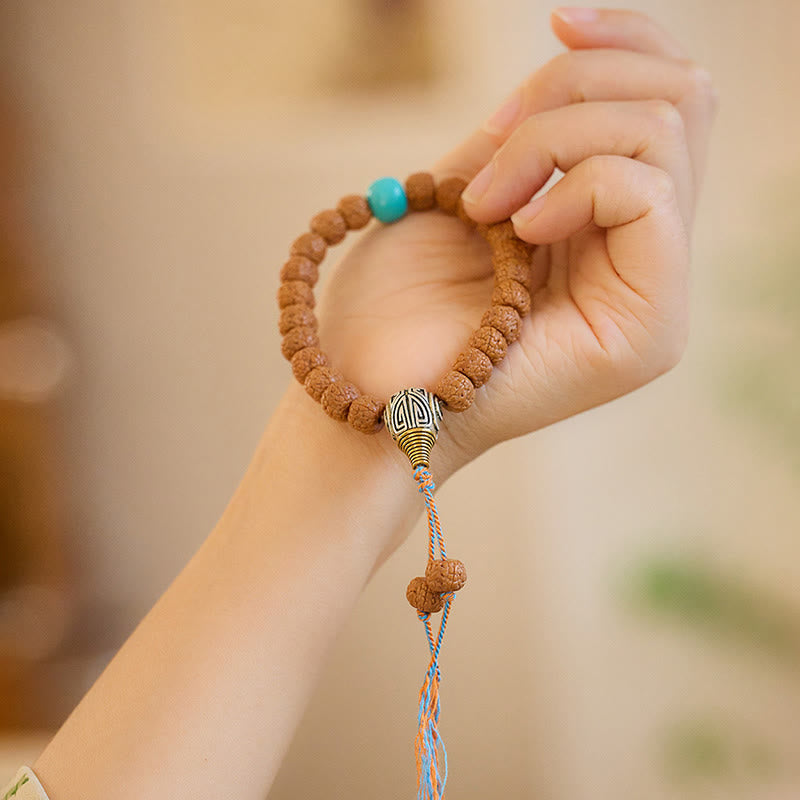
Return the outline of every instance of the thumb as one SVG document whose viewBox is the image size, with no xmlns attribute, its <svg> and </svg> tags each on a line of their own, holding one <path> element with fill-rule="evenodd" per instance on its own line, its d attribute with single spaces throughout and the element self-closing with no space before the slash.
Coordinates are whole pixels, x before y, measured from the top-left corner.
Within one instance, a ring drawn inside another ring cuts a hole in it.
<svg viewBox="0 0 800 800">
<path fill-rule="evenodd" d="M 513 130 L 522 109 L 523 90 L 519 87 L 495 110 L 496 111 L 462 142 L 437 162 L 433 169 L 435 173 L 447 176 L 457 176 L 469 181 L 489 162 L 496 151 L 506 140 Z"/>
</svg>

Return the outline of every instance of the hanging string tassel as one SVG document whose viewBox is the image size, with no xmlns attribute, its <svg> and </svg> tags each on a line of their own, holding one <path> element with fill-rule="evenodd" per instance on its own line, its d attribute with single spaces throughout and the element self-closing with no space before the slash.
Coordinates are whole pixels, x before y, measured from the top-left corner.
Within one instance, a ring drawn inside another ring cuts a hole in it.
<svg viewBox="0 0 800 800">
<path fill-rule="evenodd" d="M 454 595 L 466 582 L 466 571 L 462 562 L 447 557 L 444 538 L 433 494 L 435 487 L 429 468 L 430 453 L 438 435 L 442 412 L 440 401 L 434 394 L 418 387 L 400 391 L 391 397 L 384 412 L 384 420 L 388 430 L 400 449 L 408 457 L 426 508 L 428 528 L 428 559 L 425 575 L 412 579 L 405 594 L 423 623 L 431 656 L 419 697 L 418 728 L 415 744 L 418 784 L 417 800 L 443 800 L 447 774 L 447 753 L 439 732 L 440 698 L 439 692 L 441 676 L 439 658 Z M 434 638 L 431 622 L 431 614 L 440 612 L 442 616 L 438 632 Z"/>
<path fill-rule="evenodd" d="M 439 688 L 441 676 L 438 659 L 447 619 L 452 602 L 452 594 L 445 602 L 439 636 L 434 644 L 430 622 L 429 614 L 418 613 L 424 624 L 432 656 L 420 693 L 418 719 L 418 730 L 415 742 L 415 752 L 418 781 L 417 800 L 440 800 L 443 796 L 447 775 L 447 752 L 438 729 L 440 710 Z"/>
<path fill-rule="evenodd" d="M 438 728 L 440 712 L 440 701 L 439 688 L 441 676 L 439 665 L 439 657 L 454 596 L 453 591 L 440 594 L 442 604 L 442 617 L 438 633 L 434 639 L 429 611 L 418 610 L 418 616 L 423 623 L 431 655 L 431 660 L 419 695 L 418 729 L 415 744 L 418 784 L 417 800 L 442 800 L 447 777 L 447 753 Z M 440 562 L 447 558 L 444 539 L 433 494 L 435 487 L 431 474 L 427 468 L 420 466 L 413 471 L 425 502 L 429 532 L 428 541 L 428 566 L 437 562 L 437 550 Z"/>
</svg>

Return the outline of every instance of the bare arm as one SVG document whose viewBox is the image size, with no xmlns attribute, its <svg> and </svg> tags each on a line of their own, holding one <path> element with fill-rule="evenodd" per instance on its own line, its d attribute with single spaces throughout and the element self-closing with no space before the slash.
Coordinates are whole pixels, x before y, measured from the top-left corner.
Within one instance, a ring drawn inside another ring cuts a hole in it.
<svg viewBox="0 0 800 800">
<path fill-rule="evenodd" d="M 142 798 L 146 797 L 197 798 L 216 796 L 214 789 L 235 779 L 237 798 L 263 798 L 272 782 L 331 645 L 373 570 L 393 541 L 404 536 L 421 505 L 415 497 L 414 484 L 400 460 L 376 439 L 368 440 L 331 421 L 298 389 L 292 387 L 270 424 L 241 485 L 214 531 L 142 622 L 36 763 L 36 773 L 52 798 Z"/>
</svg>

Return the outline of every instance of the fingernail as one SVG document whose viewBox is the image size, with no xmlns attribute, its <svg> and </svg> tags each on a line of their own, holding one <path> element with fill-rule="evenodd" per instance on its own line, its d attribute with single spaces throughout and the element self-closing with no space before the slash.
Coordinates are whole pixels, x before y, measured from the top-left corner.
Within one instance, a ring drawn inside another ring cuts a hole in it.
<svg viewBox="0 0 800 800">
<path fill-rule="evenodd" d="M 545 202 L 546 194 L 540 196 L 521 208 L 511 216 L 511 220 L 514 225 L 525 225 L 530 223 L 541 211 Z"/>
<path fill-rule="evenodd" d="M 487 164 L 468 185 L 462 194 L 462 199 L 466 202 L 474 204 L 478 202 L 486 193 L 492 180 L 494 171 L 494 161 Z"/>
<path fill-rule="evenodd" d="M 568 24 L 576 24 L 592 22 L 598 18 L 598 10 L 594 8 L 578 7 L 562 7 L 554 10 L 554 14 Z"/>
<path fill-rule="evenodd" d="M 513 125 L 520 111 L 522 99 L 522 94 L 521 89 L 517 89 L 506 102 L 501 105 L 489 118 L 484 124 L 484 128 L 489 132 L 498 136 L 504 136 Z"/>
</svg>

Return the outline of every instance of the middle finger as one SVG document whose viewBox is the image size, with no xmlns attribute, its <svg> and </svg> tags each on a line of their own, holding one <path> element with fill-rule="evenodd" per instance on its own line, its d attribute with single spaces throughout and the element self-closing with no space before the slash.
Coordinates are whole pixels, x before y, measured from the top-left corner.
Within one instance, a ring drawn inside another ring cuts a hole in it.
<svg viewBox="0 0 800 800">
<path fill-rule="evenodd" d="M 553 59 L 526 79 L 512 94 L 496 114 L 437 165 L 437 172 L 456 173 L 470 179 L 489 161 L 497 149 L 530 116 L 571 104 L 586 102 L 661 99 L 673 104 L 683 119 L 694 175 L 702 174 L 705 157 L 705 140 L 713 118 L 714 94 L 707 72 L 691 64 L 644 53 L 614 49 L 567 51 Z"/>
<path fill-rule="evenodd" d="M 535 115 L 522 123 L 462 194 L 466 210 L 478 222 L 493 222 L 508 217 L 523 205 L 543 186 L 556 167 L 565 172 L 581 161 L 594 155 L 619 155 L 636 159 L 667 171 L 673 178 L 685 223 L 689 228 L 691 203 L 691 173 L 682 118 L 673 105 L 664 99 L 626 102 L 598 102 L 567 106 Z"/>
</svg>

